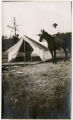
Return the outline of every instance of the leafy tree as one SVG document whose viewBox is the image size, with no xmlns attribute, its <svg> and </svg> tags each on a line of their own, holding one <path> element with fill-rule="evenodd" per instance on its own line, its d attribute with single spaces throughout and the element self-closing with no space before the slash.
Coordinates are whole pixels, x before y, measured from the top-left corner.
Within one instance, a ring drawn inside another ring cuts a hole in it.
<svg viewBox="0 0 73 120">
<path fill-rule="evenodd" d="M 56 30 L 56 27 L 59 25 L 57 23 L 53 23 L 53 26 Z"/>
</svg>

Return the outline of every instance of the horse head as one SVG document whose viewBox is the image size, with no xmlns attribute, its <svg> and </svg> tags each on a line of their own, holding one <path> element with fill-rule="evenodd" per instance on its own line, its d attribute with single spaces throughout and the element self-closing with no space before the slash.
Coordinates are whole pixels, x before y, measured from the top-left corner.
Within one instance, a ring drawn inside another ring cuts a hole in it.
<svg viewBox="0 0 73 120">
<path fill-rule="evenodd" d="M 39 40 L 41 43 L 44 38 L 46 41 L 52 40 L 50 39 L 54 38 L 43 29 L 42 31 L 41 29 L 41 34 L 38 34 L 39 38 L 40 36 Z"/>
<path fill-rule="evenodd" d="M 46 33 L 44 29 L 42 31 L 41 29 L 41 34 L 39 34 L 40 39 L 39 40 L 41 43 L 44 38 L 45 40 L 46 34 Z"/>
</svg>

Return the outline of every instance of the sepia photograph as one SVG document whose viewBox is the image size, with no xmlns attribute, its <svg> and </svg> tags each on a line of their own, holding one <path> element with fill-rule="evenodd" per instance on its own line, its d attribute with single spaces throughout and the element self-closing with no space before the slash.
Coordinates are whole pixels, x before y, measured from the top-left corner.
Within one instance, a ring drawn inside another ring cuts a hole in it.
<svg viewBox="0 0 73 120">
<path fill-rule="evenodd" d="M 71 97 L 72 91 L 71 87 L 72 81 L 72 2 L 70 1 L 10 1 L 6 1 L 6 0 L 2 2 L 2 105 L 1 118 L 4 119 L 71 119 Z"/>
</svg>

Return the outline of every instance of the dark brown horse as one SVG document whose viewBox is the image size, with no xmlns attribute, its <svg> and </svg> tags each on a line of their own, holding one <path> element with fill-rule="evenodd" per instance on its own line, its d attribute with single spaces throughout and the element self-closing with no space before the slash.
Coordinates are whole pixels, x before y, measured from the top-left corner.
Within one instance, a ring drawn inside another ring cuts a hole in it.
<svg viewBox="0 0 73 120">
<path fill-rule="evenodd" d="M 63 49 L 65 53 L 65 57 L 64 61 L 68 60 L 68 49 L 67 51 L 68 47 L 66 44 L 66 43 L 67 42 L 62 39 L 55 37 L 54 37 L 50 35 L 44 30 L 44 29 L 40 31 L 43 33 L 39 34 L 40 38 L 39 40 L 41 43 L 44 38 L 46 40 L 48 44 L 48 48 L 52 56 L 52 59 L 53 63 L 57 64 L 55 63 L 57 63 L 56 54 L 56 50 L 61 49 L 59 48 L 63 48 Z"/>
</svg>

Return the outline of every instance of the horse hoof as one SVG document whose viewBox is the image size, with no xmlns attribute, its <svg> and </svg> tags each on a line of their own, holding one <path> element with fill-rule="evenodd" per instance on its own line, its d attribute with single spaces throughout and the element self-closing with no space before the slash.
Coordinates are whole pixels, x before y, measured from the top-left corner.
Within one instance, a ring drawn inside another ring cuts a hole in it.
<svg viewBox="0 0 73 120">
<path fill-rule="evenodd" d="M 64 62 L 66 62 L 66 59 L 64 59 Z"/>
<path fill-rule="evenodd" d="M 54 65 L 54 60 L 53 63 Z"/>
</svg>

